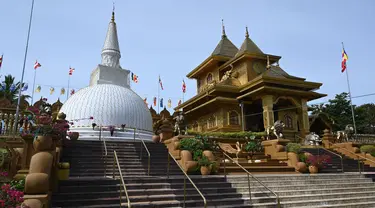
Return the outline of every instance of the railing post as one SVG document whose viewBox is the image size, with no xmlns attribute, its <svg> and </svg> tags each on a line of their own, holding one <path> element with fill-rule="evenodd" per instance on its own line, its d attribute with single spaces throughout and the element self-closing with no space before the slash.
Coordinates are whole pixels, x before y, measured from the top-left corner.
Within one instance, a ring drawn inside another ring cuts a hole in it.
<svg viewBox="0 0 375 208">
<path fill-rule="evenodd" d="M 134 133 L 133 138 L 134 136 L 134 141 L 135 143 L 136 135 L 136 128 L 134 128 Z"/>
<path fill-rule="evenodd" d="M 169 153 L 167 153 L 168 157 L 167 168 L 167 178 L 169 178 L 169 174 L 170 164 L 170 157 Z"/>
<path fill-rule="evenodd" d="M 113 168 L 113 179 L 115 179 L 115 165 L 116 161 L 115 156 L 116 156 L 114 152 Z"/>
<path fill-rule="evenodd" d="M 122 207 L 122 187 L 120 185 L 120 208 Z"/>
<path fill-rule="evenodd" d="M 248 178 L 248 182 L 249 192 L 249 197 L 250 203 L 252 201 L 251 198 L 251 189 L 250 182 L 250 178 L 249 174 L 247 174 Z"/>
<path fill-rule="evenodd" d="M 186 207 L 186 203 L 185 205 L 186 201 L 186 175 L 184 178 L 184 208 Z"/>
<path fill-rule="evenodd" d="M 226 170 L 226 158 L 223 152 L 223 158 L 224 162 L 223 160 L 224 166 L 224 171 L 225 179 L 227 177 Z"/>
</svg>

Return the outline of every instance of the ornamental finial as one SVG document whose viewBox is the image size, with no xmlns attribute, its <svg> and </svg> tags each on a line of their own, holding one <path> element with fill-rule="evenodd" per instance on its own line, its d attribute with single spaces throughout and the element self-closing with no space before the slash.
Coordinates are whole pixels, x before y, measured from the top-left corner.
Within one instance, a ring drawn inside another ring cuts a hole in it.
<svg viewBox="0 0 375 208">
<path fill-rule="evenodd" d="M 249 38 L 248 27 L 246 25 L 246 30 L 245 37 L 248 38 Z"/>
<path fill-rule="evenodd" d="M 270 62 L 269 55 L 267 55 L 267 69 L 270 69 L 271 67 Z"/>
<path fill-rule="evenodd" d="M 224 20 L 222 18 L 222 38 L 225 38 L 226 36 L 225 28 L 224 24 Z"/>
<path fill-rule="evenodd" d="M 113 8 L 111 21 L 114 22 L 115 20 L 115 4 L 113 1 Z"/>
</svg>

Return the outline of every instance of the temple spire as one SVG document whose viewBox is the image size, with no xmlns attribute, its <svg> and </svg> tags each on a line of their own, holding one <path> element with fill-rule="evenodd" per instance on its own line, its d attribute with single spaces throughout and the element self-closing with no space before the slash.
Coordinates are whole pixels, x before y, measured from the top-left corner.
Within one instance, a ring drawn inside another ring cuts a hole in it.
<svg viewBox="0 0 375 208">
<path fill-rule="evenodd" d="M 225 29 L 224 21 L 222 18 L 222 38 L 226 38 L 226 34 Z"/>
<path fill-rule="evenodd" d="M 245 37 L 248 38 L 249 38 L 248 27 L 246 25 L 246 32 Z"/>
<path fill-rule="evenodd" d="M 113 1 L 113 8 L 112 15 L 111 22 L 115 22 L 115 4 Z"/>
<path fill-rule="evenodd" d="M 117 68 L 121 68 L 120 64 L 120 60 L 121 56 L 119 46 L 117 31 L 117 29 L 115 21 L 115 18 L 114 5 L 113 8 L 111 20 L 109 24 L 106 37 L 102 51 L 101 55 L 102 57 L 102 65 Z"/>
</svg>

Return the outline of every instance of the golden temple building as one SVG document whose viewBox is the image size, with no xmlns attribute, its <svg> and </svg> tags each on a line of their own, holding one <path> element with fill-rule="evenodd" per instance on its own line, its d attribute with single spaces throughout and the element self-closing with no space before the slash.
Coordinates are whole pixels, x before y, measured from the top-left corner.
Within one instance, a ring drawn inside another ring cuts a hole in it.
<svg viewBox="0 0 375 208">
<path fill-rule="evenodd" d="M 309 122 L 307 102 L 327 95 L 315 92 L 323 84 L 308 81 L 304 78 L 293 76 L 284 71 L 279 65 L 280 56 L 265 54 L 249 37 L 248 29 L 246 28 L 245 40 L 239 49 L 230 41 L 226 34 L 223 26 L 221 39 L 211 55 L 189 73 L 186 77 L 197 80 L 197 94 L 174 109 L 184 112 L 190 130 L 211 132 L 218 131 L 226 132 L 247 131 L 260 132 L 273 125 L 276 120 L 282 120 L 285 124 L 284 133 L 286 137 L 298 134 L 302 136 L 309 132 Z"/>
</svg>

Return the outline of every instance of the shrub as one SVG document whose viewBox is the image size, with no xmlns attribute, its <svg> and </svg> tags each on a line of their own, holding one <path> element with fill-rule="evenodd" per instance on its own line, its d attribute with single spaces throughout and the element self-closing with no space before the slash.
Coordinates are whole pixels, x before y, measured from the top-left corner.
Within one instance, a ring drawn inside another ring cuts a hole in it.
<svg viewBox="0 0 375 208">
<path fill-rule="evenodd" d="M 204 166 L 207 167 L 213 164 L 213 162 L 209 161 L 209 160 L 206 156 L 202 156 L 198 161 L 198 165 L 200 166 Z"/>
<path fill-rule="evenodd" d="M 251 137 L 258 137 L 265 136 L 265 132 L 202 132 L 188 131 L 188 134 L 192 135 L 212 137 L 223 138 L 230 138 L 243 139 L 245 140 Z"/>
<path fill-rule="evenodd" d="M 315 166 L 319 168 L 324 167 L 325 167 L 325 165 L 331 162 L 331 157 L 328 155 L 311 155 L 307 158 L 306 162 L 307 164 Z"/>
<path fill-rule="evenodd" d="M 375 152 L 369 153 L 371 154 L 371 156 L 375 157 Z"/>
<path fill-rule="evenodd" d="M 372 154 L 370 153 L 375 153 L 375 146 L 373 145 L 364 145 L 360 147 L 360 151 L 363 153 L 368 153 Z"/>
<path fill-rule="evenodd" d="M 300 162 L 308 163 L 307 162 L 307 156 L 303 153 L 299 153 L 298 156 Z"/>
<path fill-rule="evenodd" d="M 204 147 L 204 144 L 200 140 L 193 138 L 185 138 L 180 140 L 180 149 L 182 150 L 186 150 L 190 151 L 193 155 L 193 159 L 194 161 L 198 161 L 198 160 L 202 155 Z"/>
<path fill-rule="evenodd" d="M 288 152 L 292 152 L 297 154 L 300 153 L 301 145 L 297 143 L 288 143 L 286 146 L 287 153 Z"/>
</svg>

